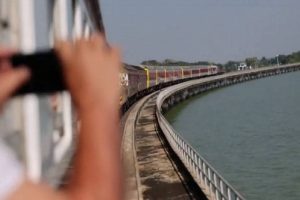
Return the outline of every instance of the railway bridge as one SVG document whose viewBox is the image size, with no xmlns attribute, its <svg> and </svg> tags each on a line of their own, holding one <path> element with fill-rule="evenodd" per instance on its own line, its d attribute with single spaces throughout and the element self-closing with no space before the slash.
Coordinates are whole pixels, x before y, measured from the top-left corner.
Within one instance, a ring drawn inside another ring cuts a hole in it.
<svg viewBox="0 0 300 200">
<path fill-rule="evenodd" d="M 122 151 L 123 158 L 127 171 L 127 199 L 198 199 L 221 200 L 242 200 L 246 198 L 227 182 L 219 172 L 198 153 L 194 149 L 180 134 L 176 132 L 164 117 L 163 114 L 173 106 L 195 95 L 211 90 L 261 78 L 283 74 L 300 70 L 300 63 L 295 64 L 270 67 L 234 72 L 221 75 L 188 81 L 168 87 L 145 97 L 136 103 L 128 112 L 124 119 Z"/>
</svg>

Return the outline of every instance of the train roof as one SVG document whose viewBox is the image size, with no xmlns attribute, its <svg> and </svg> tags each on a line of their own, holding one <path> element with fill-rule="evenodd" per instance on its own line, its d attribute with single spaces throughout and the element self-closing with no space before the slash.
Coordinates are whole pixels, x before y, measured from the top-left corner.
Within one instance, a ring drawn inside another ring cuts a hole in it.
<svg viewBox="0 0 300 200">
<path fill-rule="evenodd" d="M 128 70 L 144 70 L 142 67 L 133 65 L 125 64 L 124 63 L 124 67 Z"/>
<path fill-rule="evenodd" d="M 124 64 L 124 67 L 128 70 L 144 70 L 144 68 L 147 68 L 151 70 L 156 70 L 154 69 L 162 70 L 166 68 L 167 70 L 182 69 L 180 68 L 187 69 L 195 69 L 211 67 L 218 67 L 214 65 L 206 65 L 190 66 L 145 66 L 143 65 L 139 66 L 127 64 Z"/>
<path fill-rule="evenodd" d="M 183 66 L 150 66 L 146 65 L 148 66 L 142 66 L 145 67 L 151 70 L 157 69 L 159 70 L 168 69 L 166 70 L 173 69 L 182 69 L 180 68 L 187 69 L 197 69 L 201 68 L 214 67 L 218 67 L 214 65 L 199 65 Z"/>
</svg>

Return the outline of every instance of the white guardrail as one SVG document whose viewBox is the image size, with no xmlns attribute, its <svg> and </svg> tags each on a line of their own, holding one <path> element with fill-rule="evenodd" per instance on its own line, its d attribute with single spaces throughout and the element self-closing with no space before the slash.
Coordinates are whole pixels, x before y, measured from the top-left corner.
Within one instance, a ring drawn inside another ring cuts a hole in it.
<svg viewBox="0 0 300 200">
<path fill-rule="evenodd" d="M 200 188 L 201 188 L 208 198 L 210 200 L 245 200 L 245 198 L 226 181 L 206 160 L 184 139 L 181 135 L 176 132 L 165 118 L 161 112 L 161 108 L 165 100 L 175 92 L 167 89 L 160 93 L 157 99 L 156 107 L 156 116 L 160 127 L 163 133 L 172 149 L 176 154 L 182 162 Z"/>
</svg>

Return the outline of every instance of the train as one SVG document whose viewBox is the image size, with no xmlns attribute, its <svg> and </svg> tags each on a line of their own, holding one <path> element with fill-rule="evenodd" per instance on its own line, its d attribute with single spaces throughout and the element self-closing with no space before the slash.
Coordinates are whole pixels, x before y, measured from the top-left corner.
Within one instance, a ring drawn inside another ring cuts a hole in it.
<svg viewBox="0 0 300 200">
<path fill-rule="evenodd" d="M 123 69 L 120 75 L 120 81 L 122 89 L 120 100 L 121 109 L 123 113 L 135 102 L 141 97 L 154 91 L 170 85 L 174 84 L 188 80 L 220 74 L 223 72 L 219 67 L 214 65 L 198 66 L 170 66 L 166 67 L 162 66 L 150 66 L 142 65 L 138 66 L 126 64 L 125 63 Z"/>
</svg>

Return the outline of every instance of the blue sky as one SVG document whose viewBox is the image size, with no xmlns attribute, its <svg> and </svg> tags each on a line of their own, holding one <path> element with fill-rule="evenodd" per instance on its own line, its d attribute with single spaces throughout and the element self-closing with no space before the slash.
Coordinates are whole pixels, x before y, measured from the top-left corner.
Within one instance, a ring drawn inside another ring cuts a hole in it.
<svg viewBox="0 0 300 200">
<path fill-rule="evenodd" d="M 101 5 L 107 33 L 109 41 L 117 44 L 122 47 L 125 61 L 134 64 L 139 64 L 142 60 L 153 59 L 161 60 L 167 58 L 190 61 L 205 60 L 219 62 L 225 62 L 229 60 L 241 60 L 246 57 L 259 56 L 273 56 L 277 54 L 284 54 L 300 50 L 300 0 L 101 0 Z"/>
</svg>

